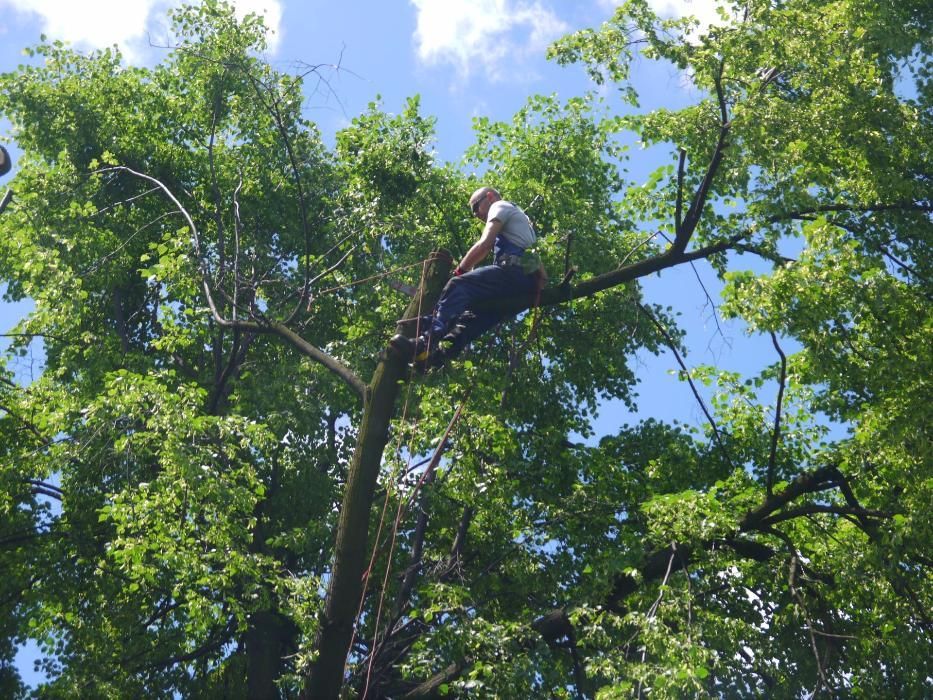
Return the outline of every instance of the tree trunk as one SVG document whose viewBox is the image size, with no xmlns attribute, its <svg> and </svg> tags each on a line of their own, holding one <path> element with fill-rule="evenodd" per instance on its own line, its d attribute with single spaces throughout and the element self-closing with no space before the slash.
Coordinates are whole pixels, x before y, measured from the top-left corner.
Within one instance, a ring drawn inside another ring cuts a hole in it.
<svg viewBox="0 0 933 700">
<path fill-rule="evenodd" d="M 384 352 L 366 392 L 360 430 L 348 477 L 339 520 L 333 564 L 323 613 L 315 645 L 317 658 L 311 667 L 300 697 L 306 699 L 323 700 L 337 697 L 342 685 L 345 665 L 363 590 L 363 576 L 369 538 L 369 523 L 371 506 L 389 430 L 401 384 L 407 379 L 409 358 L 401 357 L 389 348 Z M 445 250 L 434 254 L 424 273 L 421 287 L 405 313 L 406 318 L 429 312 L 433 307 L 449 274 L 451 259 Z"/>
<path fill-rule="evenodd" d="M 247 657 L 247 696 L 252 700 L 277 700 L 281 696 L 275 683 L 281 672 L 283 658 L 294 652 L 294 643 L 297 632 L 296 625 L 276 612 L 260 611 L 252 614 L 249 627 L 245 635 L 245 645 Z"/>
</svg>

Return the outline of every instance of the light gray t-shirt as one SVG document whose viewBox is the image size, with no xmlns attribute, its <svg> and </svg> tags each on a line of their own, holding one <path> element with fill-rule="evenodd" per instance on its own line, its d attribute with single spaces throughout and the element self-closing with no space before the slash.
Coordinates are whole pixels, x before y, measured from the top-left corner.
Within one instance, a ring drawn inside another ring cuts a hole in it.
<svg viewBox="0 0 933 700">
<path fill-rule="evenodd" d="M 500 221 L 503 225 L 497 237 L 502 237 L 509 243 L 524 250 L 535 245 L 536 241 L 536 235 L 530 221 L 527 216 L 519 207 L 512 203 L 504 200 L 498 200 L 491 205 L 487 216 L 487 222 L 495 219 Z M 507 245 L 501 247 L 506 248 L 503 252 L 510 253 L 515 251 L 507 250 L 512 247 Z"/>
</svg>

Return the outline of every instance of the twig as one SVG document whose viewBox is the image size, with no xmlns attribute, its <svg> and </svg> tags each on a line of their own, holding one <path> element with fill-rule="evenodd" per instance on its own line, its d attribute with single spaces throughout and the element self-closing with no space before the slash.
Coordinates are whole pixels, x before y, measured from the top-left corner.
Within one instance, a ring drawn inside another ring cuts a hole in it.
<svg viewBox="0 0 933 700">
<path fill-rule="evenodd" d="M 689 264 L 706 299 L 706 303 L 712 309 L 712 316 L 716 327 L 716 331 L 725 341 L 725 336 L 720 325 L 717 306 L 701 277 L 695 263 L 690 259 Z M 670 243 L 673 244 L 669 237 L 659 230 L 657 233 Z M 707 346 L 709 350 L 712 343 L 712 338 Z"/>
</svg>

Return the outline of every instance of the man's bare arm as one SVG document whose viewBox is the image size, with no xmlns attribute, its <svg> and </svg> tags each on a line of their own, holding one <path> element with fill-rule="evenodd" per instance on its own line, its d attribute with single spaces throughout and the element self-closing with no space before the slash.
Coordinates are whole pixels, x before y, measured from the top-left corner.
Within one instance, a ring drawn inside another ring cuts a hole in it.
<svg viewBox="0 0 933 700">
<path fill-rule="evenodd" d="M 493 219 L 487 222 L 482 235 L 478 241 L 471 247 L 461 261 L 458 267 L 461 271 L 466 272 L 471 270 L 488 255 L 494 246 L 496 237 L 502 228 L 503 224 L 499 219 Z"/>
</svg>

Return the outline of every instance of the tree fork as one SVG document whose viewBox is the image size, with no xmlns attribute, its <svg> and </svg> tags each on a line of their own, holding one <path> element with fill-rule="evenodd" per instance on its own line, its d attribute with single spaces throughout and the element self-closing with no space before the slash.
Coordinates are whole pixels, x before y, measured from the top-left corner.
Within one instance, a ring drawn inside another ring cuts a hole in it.
<svg viewBox="0 0 933 700">
<path fill-rule="evenodd" d="M 408 378 L 408 360 L 387 347 L 382 355 L 364 395 L 364 404 L 359 436 L 351 463 L 340 514 L 332 570 L 319 630 L 314 646 L 317 656 L 308 673 L 300 698 L 320 700 L 338 697 L 360 600 L 363 593 L 363 577 L 369 533 L 369 517 L 391 420 L 401 384 Z M 441 249 L 428 258 L 419 289 L 403 318 L 419 315 L 432 309 L 449 275 L 452 256 Z"/>
</svg>

